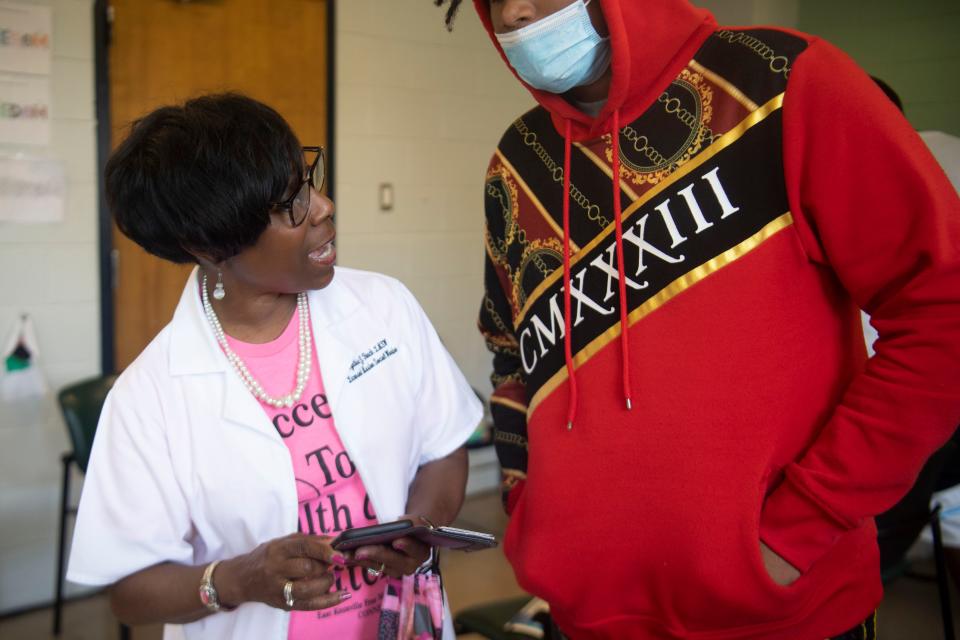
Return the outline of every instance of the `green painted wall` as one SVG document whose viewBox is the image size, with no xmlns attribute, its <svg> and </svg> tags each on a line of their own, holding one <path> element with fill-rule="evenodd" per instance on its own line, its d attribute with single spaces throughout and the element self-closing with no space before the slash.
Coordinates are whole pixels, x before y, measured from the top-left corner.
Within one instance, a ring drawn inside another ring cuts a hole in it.
<svg viewBox="0 0 960 640">
<path fill-rule="evenodd" d="M 896 90 L 903 100 L 907 117 L 917 130 L 939 130 L 960 136 L 960 0 L 799 0 L 799 29 L 820 36 L 845 50 L 870 74 L 882 78 Z"/>
</svg>

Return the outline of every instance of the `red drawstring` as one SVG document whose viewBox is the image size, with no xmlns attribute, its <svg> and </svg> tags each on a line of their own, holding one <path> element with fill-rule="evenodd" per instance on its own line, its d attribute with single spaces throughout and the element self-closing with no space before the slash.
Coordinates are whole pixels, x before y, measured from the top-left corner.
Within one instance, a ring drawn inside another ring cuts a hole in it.
<svg viewBox="0 0 960 640">
<path fill-rule="evenodd" d="M 621 368 L 624 399 L 628 410 L 632 409 L 629 350 L 628 304 L 627 299 L 623 249 L 622 208 L 620 195 L 619 122 L 619 110 L 613 112 L 612 142 L 613 200 L 615 222 L 620 316 Z M 572 341 L 570 251 L 571 137 L 571 123 L 568 119 L 565 123 L 564 140 L 564 190 L 563 213 L 564 249 L 563 258 L 564 304 L 564 323 L 565 329 L 564 340 L 565 360 L 569 382 L 568 419 L 567 426 L 568 430 L 572 429 L 577 410 L 578 396 L 572 352 Z"/>
<path fill-rule="evenodd" d="M 626 281 L 624 263 L 622 220 L 622 210 L 620 192 L 619 125 L 619 109 L 613 112 L 612 150 L 613 194 L 614 213 L 615 217 L 617 265 L 619 277 L 619 294 L 622 364 L 622 379 L 624 396 L 627 410 L 632 410 L 630 375 L 628 323 L 627 311 L 628 307 L 626 291 Z"/>
<path fill-rule="evenodd" d="M 565 329 L 564 340 L 565 360 L 569 382 L 568 419 L 567 426 L 568 430 L 572 430 L 577 408 L 577 388 L 572 353 L 571 290 L 570 261 L 570 190 L 571 144 L 571 123 L 568 119 L 565 123 L 564 142 L 564 190 L 563 213 L 564 248 L 563 258 L 564 296 L 564 319 Z"/>
</svg>

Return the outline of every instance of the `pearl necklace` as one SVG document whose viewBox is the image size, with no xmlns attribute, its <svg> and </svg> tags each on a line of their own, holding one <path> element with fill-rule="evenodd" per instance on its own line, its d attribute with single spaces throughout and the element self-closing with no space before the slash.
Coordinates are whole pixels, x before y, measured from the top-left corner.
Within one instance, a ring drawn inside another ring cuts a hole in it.
<svg viewBox="0 0 960 640">
<path fill-rule="evenodd" d="M 260 383 L 254 378 L 238 355 L 230 348 L 219 320 L 209 300 L 207 289 L 207 277 L 204 273 L 202 280 L 202 302 L 205 313 L 219 344 L 246 387 L 258 400 L 274 407 L 290 407 L 300 400 L 310 375 L 311 361 L 309 314 L 306 294 L 302 292 L 297 295 L 297 304 L 299 315 L 299 359 L 297 371 L 297 382 L 293 391 L 286 395 L 278 398 L 267 394 Z"/>
</svg>

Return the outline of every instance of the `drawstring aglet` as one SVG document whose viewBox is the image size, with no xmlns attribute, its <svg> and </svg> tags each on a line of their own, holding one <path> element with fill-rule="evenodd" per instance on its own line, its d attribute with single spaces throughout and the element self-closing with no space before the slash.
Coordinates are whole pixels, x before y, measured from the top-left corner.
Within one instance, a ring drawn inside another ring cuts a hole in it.
<svg viewBox="0 0 960 640">
<path fill-rule="evenodd" d="M 573 423 L 572 421 L 568 421 L 567 425 L 567 429 L 568 431 L 572 431 L 573 427 Z"/>
<path fill-rule="evenodd" d="M 632 410 L 632 402 L 630 398 L 628 397 L 624 400 L 626 400 L 626 406 L 627 410 Z"/>
</svg>

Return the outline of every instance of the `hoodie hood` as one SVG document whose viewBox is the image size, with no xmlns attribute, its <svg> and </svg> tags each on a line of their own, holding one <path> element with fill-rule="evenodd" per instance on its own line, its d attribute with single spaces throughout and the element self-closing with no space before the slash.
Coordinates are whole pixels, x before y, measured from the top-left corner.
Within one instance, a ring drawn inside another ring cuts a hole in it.
<svg viewBox="0 0 960 640">
<path fill-rule="evenodd" d="M 535 89 L 518 78 L 540 104 L 550 112 L 557 130 L 562 133 L 569 121 L 573 141 L 589 139 L 611 131 L 613 114 L 618 111 L 620 122 L 630 122 L 644 112 L 679 73 L 702 44 L 716 28 L 716 22 L 708 11 L 694 7 L 686 0 L 593 0 L 600 3 L 609 31 L 612 53 L 612 80 L 607 102 L 595 120 L 559 95 Z M 495 37 L 490 17 L 489 0 L 474 0 L 475 7 L 492 41 L 509 67 L 513 70 Z"/>
<path fill-rule="evenodd" d="M 553 124 L 564 140 L 563 189 L 563 283 L 571 282 L 570 202 L 571 198 L 571 143 L 610 134 L 612 146 L 612 176 L 620 176 L 620 157 L 619 148 L 621 123 L 630 122 L 646 110 L 687 64 L 701 45 L 715 31 L 716 25 L 711 13 L 695 8 L 685 0 L 644 0 L 640 1 L 596 0 L 600 2 L 608 28 L 612 53 L 611 61 L 612 79 L 607 101 L 596 118 L 589 117 L 561 96 L 533 88 L 514 73 L 552 117 Z M 620 183 L 611 179 L 616 244 L 621 367 L 624 404 L 629 411 L 632 407 L 631 366 L 623 253 L 622 207 Z M 568 377 L 568 401 L 567 430 L 574 428 L 579 400 L 572 349 L 572 286 L 563 286 L 564 355 Z M 475 6 L 491 39 L 509 67 L 509 62 L 493 31 L 488 0 L 475 0 Z"/>
</svg>

